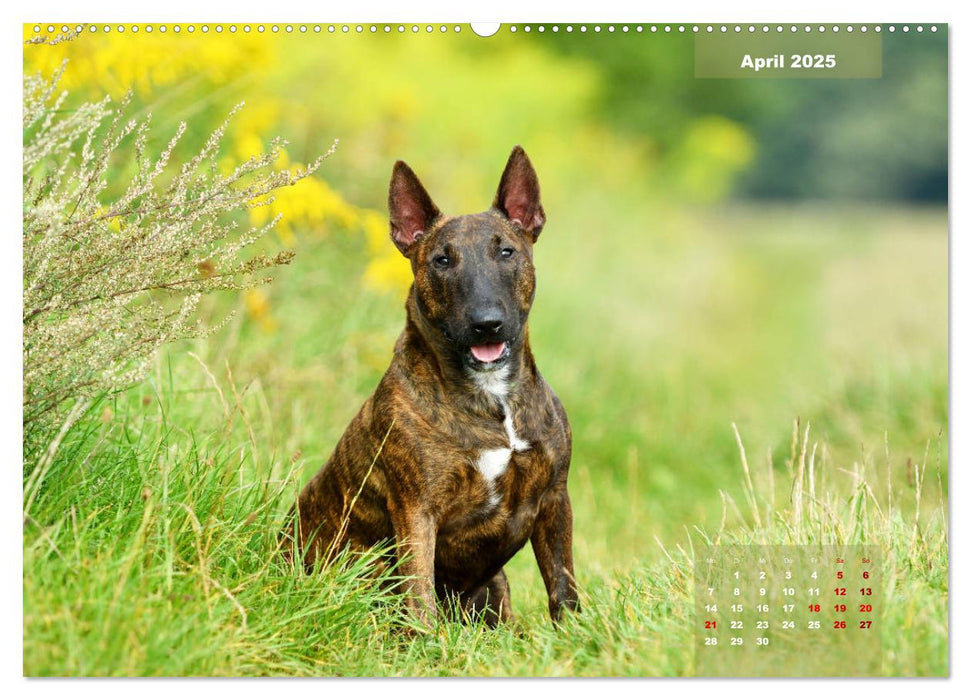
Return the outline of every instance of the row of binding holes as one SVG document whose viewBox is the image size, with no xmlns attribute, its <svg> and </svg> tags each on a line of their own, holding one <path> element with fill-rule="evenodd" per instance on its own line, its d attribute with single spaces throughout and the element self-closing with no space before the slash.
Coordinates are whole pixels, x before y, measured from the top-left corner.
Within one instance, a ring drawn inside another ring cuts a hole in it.
<svg viewBox="0 0 971 700">
<path fill-rule="evenodd" d="M 835 25 L 828 27 L 824 25 L 772 25 L 653 25 L 647 26 L 639 25 L 632 27 L 628 25 L 584 26 L 565 25 L 562 29 L 569 33 L 576 31 L 600 33 L 605 30 L 609 33 L 617 32 L 628 33 L 632 31 L 639 33 L 647 32 L 654 33 L 726 33 L 730 32 L 767 33 L 774 31 L 778 33 L 814 32 L 823 33 L 829 31 L 836 33 L 843 31 L 850 33 L 857 31 L 866 34 L 871 28 L 864 24 L 857 27 L 850 25 L 842 27 Z M 534 26 L 526 25 L 519 27 L 511 25 L 508 30 L 513 33 L 521 30 L 528 33 L 534 30 L 541 33 L 547 32 L 547 27 L 543 25 Z M 899 30 L 906 33 L 912 30 L 911 25 L 900 25 Z M 897 25 L 888 25 L 885 30 L 892 33 L 898 30 Z M 548 29 L 555 33 L 561 31 L 561 27 L 553 24 Z M 918 32 L 923 32 L 926 28 L 922 25 L 914 25 L 913 29 Z M 875 25 L 871 30 L 878 33 L 885 29 L 880 25 Z M 932 25 L 928 31 L 937 32 L 938 28 Z"/>
<path fill-rule="evenodd" d="M 803 32 L 867 32 L 871 29 L 867 25 L 849 26 L 773 25 L 662 25 L 638 26 L 620 25 L 566 26 L 552 25 L 548 29 L 555 33 L 562 30 L 568 33 L 575 31 L 601 33 L 605 28 L 608 33 L 619 31 L 623 33 L 635 32 L 666 33 L 725 33 L 732 32 L 736 33 Z M 461 26 L 432 25 L 225 25 L 198 25 L 198 31 L 220 33 L 252 32 L 263 33 L 268 30 L 272 33 L 287 32 L 312 33 L 375 33 L 436 32 L 445 33 L 449 31 L 461 32 Z M 76 25 L 73 29 L 78 32 L 110 32 L 114 30 L 120 33 L 127 31 L 134 33 L 141 31 L 148 33 L 155 31 L 181 33 L 183 25 L 134 26 L 93 25 Z M 196 25 L 185 25 L 184 31 L 191 34 L 197 31 Z M 906 33 L 912 30 L 911 25 L 900 25 L 899 30 Z M 522 25 L 521 30 L 527 33 L 534 30 L 532 25 Z M 897 25 L 888 25 L 885 30 L 892 33 L 898 31 Z M 534 28 L 539 33 L 547 32 L 547 26 L 539 25 Z M 49 25 L 45 28 L 49 34 L 57 31 L 56 25 Z M 871 30 L 878 33 L 884 29 L 881 25 L 874 25 Z M 518 25 L 511 25 L 508 30 L 513 33 L 521 29 Z M 925 31 L 924 25 L 915 25 L 913 29 L 917 32 Z M 42 31 L 42 25 L 36 25 L 32 28 L 36 34 Z M 65 33 L 72 30 L 71 26 L 63 25 L 60 29 Z M 937 32 L 938 28 L 932 25 L 928 31 Z"/>
<path fill-rule="evenodd" d="M 79 33 L 84 31 L 109 33 L 113 31 L 123 33 L 127 31 L 133 33 L 143 32 L 148 33 L 156 32 L 165 33 L 170 31 L 178 34 L 184 31 L 191 34 L 197 31 L 204 33 L 214 32 L 245 33 L 257 32 L 286 33 L 322 33 L 391 33 L 395 31 L 399 33 L 411 32 L 416 33 L 423 31 L 427 33 L 438 32 L 445 33 L 451 30 L 457 33 L 462 31 L 461 26 L 431 25 L 248 25 L 156 25 L 116 25 L 74 25 L 73 30 Z M 45 28 L 49 34 L 57 31 L 56 25 L 49 25 Z M 72 27 L 64 25 L 59 28 L 64 33 L 72 31 Z M 40 25 L 34 25 L 33 31 L 38 34 L 44 28 Z"/>
</svg>

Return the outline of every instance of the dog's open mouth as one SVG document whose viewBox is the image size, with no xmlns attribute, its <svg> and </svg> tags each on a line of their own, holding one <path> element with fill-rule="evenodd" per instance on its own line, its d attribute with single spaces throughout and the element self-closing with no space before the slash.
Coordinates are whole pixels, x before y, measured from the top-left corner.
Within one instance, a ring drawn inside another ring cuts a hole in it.
<svg viewBox="0 0 971 700">
<path fill-rule="evenodd" d="M 501 365 L 509 356 L 510 352 L 509 345 L 504 341 L 496 343 L 489 343 L 471 346 L 469 352 L 472 366 L 477 369 L 489 369 Z"/>
</svg>

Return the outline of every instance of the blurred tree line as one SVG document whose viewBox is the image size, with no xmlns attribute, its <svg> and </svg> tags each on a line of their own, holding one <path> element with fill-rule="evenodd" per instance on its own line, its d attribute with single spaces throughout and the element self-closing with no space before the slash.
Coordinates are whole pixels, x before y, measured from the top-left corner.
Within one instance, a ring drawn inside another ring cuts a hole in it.
<svg viewBox="0 0 971 700">
<path fill-rule="evenodd" d="M 681 34 L 583 33 L 534 35 L 552 51 L 594 62 L 605 75 L 598 103 L 602 118 L 616 129 L 649 137 L 660 161 L 684 145 L 686 127 L 705 115 L 717 115 L 741 126 L 753 137 L 754 157 L 739 174 L 733 185 L 733 195 L 752 198 L 947 201 L 948 92 L 947 29 L 943 26 L 936 32 L 883 33 L 883 79 L 694 79 L 693 36 Z"/>
</svg>

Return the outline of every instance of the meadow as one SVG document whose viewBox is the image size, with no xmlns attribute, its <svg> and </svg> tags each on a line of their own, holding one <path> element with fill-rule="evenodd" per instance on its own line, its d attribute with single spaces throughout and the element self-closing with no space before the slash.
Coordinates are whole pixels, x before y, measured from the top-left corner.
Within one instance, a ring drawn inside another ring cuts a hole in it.
<svg viewBox="0 0 971 700">
<path fill-rule="evenodd" d="M 293 249 L 293 262 L 274 271 L 272 285 L 204 297 L 198 314 L 213 324 L 234 313 L 226 325 L 207 338 L 174 342 L 156 356 L 147 377 L 125 391 L 99 397 L 69 429 L 34 436 L 24 460 L 24 675 L 693 676 L 692 556 L 702 543 L 872 543 L 884 550 L 883 675 L 948 674 L 948 382 L 947 211 L 936 206 L 708 201 L 655 188 L 663 176 L 626 177 L 642 164 L 618 160 L 626 150 L 616 135 L 590 128 L 583 100 L 596 79 L 573 65 L 572 93 L 558 92 L 563 122 L 579 137 L 565 150 L 536 126 L 512 129 L 499 114 L 489 134 L 445 133 L 446 145 L 471 140 L 472 158 L 413 146 L 435 140 L 392 118 L 380 123 L 378 147 L 347 136 L 317 174 L 277 200 L 285 221 L 263 249 Z M 569 485 L 575 516 L 575 558 L 583 610 L 555 630 L 548 619 L 542 582 L 528 546 L 507 567 L 517 621 L 493 631 L 478 623 L 443 622 L 432 636 L 411 636 L 397 598 L 367 576 L 368 559 L 347 560 L 308 577 L 282 561 L 276 534 L 300 486 L 314 474 L 387 366 L 404 317 L 407 266 L 390 256 L 382 203 L 394 153 L 402 151 L 446 213 L 486 208 L 511 145 L 508 132 L 531 135 L 549 223 L 535 247 L 539 289 L 530 319 L 530 339 L 540 368 L 567 408 L 575 438 Z M 365 131 L 359 99 L 371 88 L 426 130 L 434 130 L 408 92 L 371 84 L 340 94 L 349 106 L 329 126 Z M 711 178 L 728 178 L 750 145 L 740 129 L 703 122 L 737 150 L 727 161 L 712 161 Z M 542 75 L 556 67 L 532 48 L 517 47 L 532 58 L 526 68 Z M 243 118 L 235 145 L 269 126 Z M 312 121 L 314 136 L 292 148 L 297 153 L 328 142 Z M 296 81 L 308 64 L 278 70 Z M 414 59 L 426 68 L 440 56 L 431 51 Z M 144 98 L 164 115 L 167 102 Z M 455 67 L 475 74 L 478 63 Z"/>
<path fill-rule="evenodd" d="M 947 671 L 946 390 L 940 315 L 946 289 L 938 274 L 946 250 L 938 212 L 855 212 L 861 228 L 847 250 L 845 233 L 825 231 L 826 215 L 784 211 L 710 214 L 677 229 L 682 239 L 673 255 L 661 242 L 615 256 L 601 246 L 579 245 L 584 227 L 550 227 L 538 250 L 541 284 L 531 326 L 538 362 L 570 412 L 576 439 L 570 486 L 575 511 L 577 568 L 586 610 L 556 633 L 546 617 L 544 589 L 528 547 L 508 567 L 519 620 L 507 630 L 449 624 L 430 639 L 406 639 L 393 629 L 399 615 L 388 595 L 360 582 L 358 564 L 308 577 L 288 569 L 275 553 L 275 533 L 298 487 L 320 467 L 345 425 L 380 376 L 401 323 L 401 298 L 368 295 L 354 283 L 365 260 L 362 241 L 322 242 L 303 252 L 269 290 L 275 327 L 271 334 L 242 314 L 222 335 L 166 351 L 148 381 L 96 407 L 65 437 L 25 520 L 25 673 L 43 675 L 323 674 L 328 675 L 644 675 L 691 674 L 691 546 L 707 540 L 876 542 L 889 548 L 887 601 L 906 601 L 898 618 L 885 620 L 886 673 L 943 675 Z M 807 426 L 822 487 L 832 500 L 834 521 L 795 527 L 789 494 Z M 760 517 L 755 525 L 732 423 L 745 440 Z M 819 263 L 802 280 L 789 273 L 809 256 Z M 860 497 L 867 504 L 859 530 L 848 513 Z"/>
</svg>

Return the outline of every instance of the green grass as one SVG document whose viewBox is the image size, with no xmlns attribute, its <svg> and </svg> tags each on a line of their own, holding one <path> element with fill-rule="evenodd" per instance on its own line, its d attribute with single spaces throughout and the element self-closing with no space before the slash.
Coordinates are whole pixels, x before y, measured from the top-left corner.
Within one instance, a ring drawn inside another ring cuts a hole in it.
<svg viewBox="0 0 971 700">
<path fill-rule="evenodd" d="M 870 543 L 884 549 L 884 675 L 947 675 L 947 559 L 946 510 L 939 494 L 940 464 L 922 463 L 914 469 L 924 498 L 938 497 L 923 522 L 880 499 L 868 483 L 865 468 L 850 476 L 857 485 L 847 490 L 842 475 L 816 471 L 819 487 L 830 480 L 841 485 L 812 499 L 804 477 L 800 518 L 793 503 L 776 510 L 764 483 L 746 495 L 749 507 L 725 496 L 723 520 L 734 510 L 751 524 L 729 530 L 691 530 L 685 544 L 663 549 L 654 562 L 631 562 L 609 576 L 581 571 L 583 614 L 570 617 L 559 631 L 550 626 L 536 580 L 518 597 L 519 617 L 513 624 L 493 631 L 479 624 L 442 623 L 436 635 L 412 637 L 399 600 L 380 586 L 367 558 L 347 560 L 310 576 L 295 571 L 276 554 L 275 532 L 293 481 L 249 480 L 235 450 L 224 450 L 221 432 L 200 442 L 184 441 L 164 422 L 110 428 L 92 414 L 67 438 L 25 523 L 25 673 L 32 675 L 597 675 L 692 675 L 692 543 Z M 511 578 L 520 590 L 527 579 L 521 559 L 512 567 Z M 796 462 L 805 465 L 809 450 L 803 444 Z"/>
<path fill-rule="evenodd" d="M 445 622 L 434 636 L 410 636 L 398 602 L 368 572 L 368 561 L 353 560 L 309 577 L 295 572 L 276 554 L 276 531 L 297 490 L 318 468 L 384 369 L 403 318 L 402 300 L 365 293 L 358 283 L 366 261 L 365 242 L 341 236 L 303 239 L 296 259 L 267 290 L 276 329 L 268 332 L 243 313 L 212 339 L 169 348 L 149 381 L 93 407 L 63 438 L 47 467 L 41 455 L 54 436 L 35 436 L 25 445 L 24 590 L 24 673 L 35 675 L 692 675 L 692 548 L 709 541 L 790 543 L 830 541 L 878 544 L 884 552 L 883 672 L 891 676 L 947 674 L 947 249 L 945 212 L 936 210 L 727 209 L 690 215 L 659 210 L 649 231 L 642 230 L 643 203 L 618 197 L 616 202 L 547 202 L 548 212 L 571 210 L 575 218 L 550 224 L 538 243 L 539 290 L 530 328 L 539 365 L 567 406 L 576 439 L 569 486 L 575 509 L 577 573 L 585 610 L 556 631 L 548 620 L 542 583 L 528 547 L 508 565 L 516 622 L 499 630 Z M 745 441 L 749 477 L 745 477 L 732 423 Z M 212 303 L 214 316 L 238 302 L 226 299 Z M 806 461 L 815 464 L 811 502 Z"/>
</svg>

